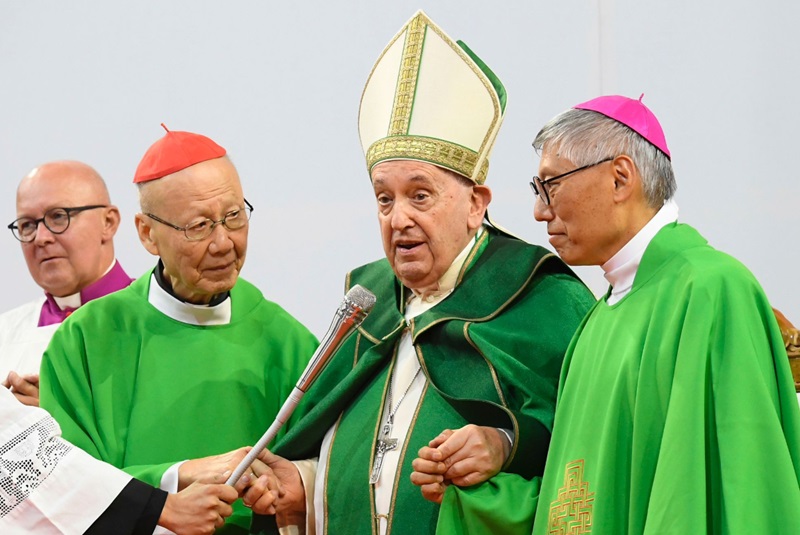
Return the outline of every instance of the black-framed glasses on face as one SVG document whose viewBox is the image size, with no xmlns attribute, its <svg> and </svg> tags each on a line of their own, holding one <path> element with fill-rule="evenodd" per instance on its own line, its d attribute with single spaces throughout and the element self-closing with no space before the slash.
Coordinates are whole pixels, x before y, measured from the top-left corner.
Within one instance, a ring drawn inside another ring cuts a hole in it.
<svg viewBox="0 0 800 535">
<path fill-rule="evenodd" d="M 207 218 L 183 227 L 178 226 L 172 223 L 166 221 L 150 213 L 145 213 L 146 216 L 162 224 L 183 232 L 188 240 L 193 241 L 200 241 L 210 236 L 217 225 L 221 224 L 227 229 L 231 231 L 238 230 L 244 227 L 247 223 L 254 208 L 246 199 L 244 199 L 245 207 L 227 213 L 222 219 L 215 221 Z"/>
<path fill-rule="evenodd" d="M 586 165 L 545 180 L 543 180 L 537 176 L 533 176 L 533 180 L 530 182 L 530 186 L 535 195 L 539 197 L 545 205 L 550 205 L 549 187 L 548 185 L 553 182 L 564 178 L 600 164 L 613 160 L 615 157 L 609 157 L 591 164 Z"/>
<path fill-rule="evenodd" d="M 55 207 L 46 211 L 43 217 L 38 219 L 26 217 L 19 218 L 11 223 L 7 226 L 17 240 L 26 243 L 32 242 L 36 237 L 38 229 L 40 223 L 44 223 L 45 227 L 53 234 L 62 234 L 69 228 L 72 216 L 84 211 L 100 208 L 105 208 L 109 205 L 87 205 L 76 207 Z"/>
</svg>

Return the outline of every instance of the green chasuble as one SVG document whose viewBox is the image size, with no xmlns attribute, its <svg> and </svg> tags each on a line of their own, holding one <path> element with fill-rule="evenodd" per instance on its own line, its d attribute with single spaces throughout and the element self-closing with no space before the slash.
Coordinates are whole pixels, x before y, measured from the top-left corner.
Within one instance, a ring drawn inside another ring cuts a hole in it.
<svg viewBox="0 0 800 535">
<path fill-rule="evenodd" d="M 285 398 L 289 395 L 317 344 L 313 335 L 279 306 L 265 299 L 259 290 L 240 278 L 230 293 L 231 321 L 227 325 L 197 326 L 175 321 L 151 305 L 147 297 L 151 279 L 149 272 L 126 289 L 84 305 L 69 317 L 56 332 L 43 358 L 41 370 L 41 403 L 61 425 L 64 438 L 93 455 L 157 487 L 165 470 L 176 462 L 223 453 L 255 443 L 272 422 Z M 250 510 L 237 501 L 234 514 L 219 532 L 231 533 L 245 531 L 250 524 Z"/>
<path fill-rule="evenodd" d="M 389 535 L 434 533 L 441 508 L 423 498 L 419 489 L 410 482 L 411 464 L 418 450 L 446 428 L 456 429 L 470 423 L 513 430 L 514 446 L 502 473 L 480 487 L 492 487 L 508 476 L 531 487 L 542 473 L 549 441 L 559 372 L 570 338 L 594 300 L 589 291 L 557 257 L 545 250 L 487 229 L 474 246 L 451 295 L 406 324 L 403 314 L 410 291 L 399 283 L 385 258 L 357 269 L 348 276 L 346 287 L 359 284 L 377 294 L 376 305 L 357 332 L 347 339 L 301 403 L 310 411 L 277 446 L 275 452 L 293 460 L 319 456 L 322 437 L 336 425 L 324 486 L 314 492 L 324 492 L 325 506 L 314 513 L 325 516 L 327 534 L 373 534 L 376 528 L 373 489 L 369 481 L 391 367 L 395 361 L 398 343 L 405 328 L 409 329 L 427 383 L 402 449 L 388 523 Z M 483 514 L 468 517 L 479 523 L 505 516 L 510 509 L 523 509 L 528 535 L 536 502 L 509 502 L 503 493 L 488 491 Z M 255 517 L 253 532 L 274 533 L 274 523 L 268 517 Z M 468 516 L 473 511 L 456 498 L 452 501 Z M 459 491 L 451 485 L 446 494 Z"/>
<path fill-rule="evenodd" d="M 712 248 L 691 226 L 673 223 L 662 228 L 645 250 L 630 293 L 610 307 L 604 298 L 596 304 L 570 346 L 562 373 L 553 435 L 536 516 L 534 534 L 660 534 L 800 534 L 800 414 L 783 342 L 769 303 L 753 275 L 735 259 Z"/>
</svg>

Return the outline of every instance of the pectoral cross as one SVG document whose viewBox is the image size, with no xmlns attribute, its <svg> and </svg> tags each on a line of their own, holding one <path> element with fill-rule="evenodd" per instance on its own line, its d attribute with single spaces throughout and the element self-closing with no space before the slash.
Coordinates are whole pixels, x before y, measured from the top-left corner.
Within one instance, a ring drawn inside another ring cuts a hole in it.
<svg viewBox="0 0 800 535">
<path fill-rule="evenodd" d="M 388 421 L 384 425 L 382 429 L 381 435 L 377 442 L 376 447 L 373 467 L 369 483 L 373 484 L 377 483 L 380 475 L 385 454 L 389 451 L 394 450 L 397 446 L 398 440 L 394 438 L 389 438 L 392 428 L 392 423 Z"/>
</svg>

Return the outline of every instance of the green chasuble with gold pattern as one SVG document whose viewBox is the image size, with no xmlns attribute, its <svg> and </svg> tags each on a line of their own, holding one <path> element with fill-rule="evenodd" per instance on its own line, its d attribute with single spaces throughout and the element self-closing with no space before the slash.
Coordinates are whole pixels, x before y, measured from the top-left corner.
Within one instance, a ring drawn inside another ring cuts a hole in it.
<svg viewBox="0 0 800 535">
<path fill-rule="evenodd" d="M 785 350 L 771 307 L 753 275 L 735 259 L 713 249 L 691 226 L 673 223 L 662 228 L 646 249 L 629 295 L 610 307 L 604 298 L 596 304 L 568 350 L 562 375 L 553 435 L 536 515 L 534 535 L 577 535 L 800 534 L 800 414 Z"/>
<path fill-rule="evenodd" d="M 468 423 L 510 429 L 514 434 L 514 446 L 502 472 L 525 480 L 541 476 L 550 436 L 558 377 L 569 340 L 595 298 L 555 254 L 489 229 L 478 240 L 451 295 L 405 325 L 404 310 L 410 291 L 399 283 L 385 259 L 357 269 L 348 276 L 347 287 L 359 284 L 376 293 L 377 303 L 356 334 L 348 338 L 301 403 L 311 408 L 278 445 L 275 452 L 293 460 L 319 456 L 322 437 L 336 424 L 324 487 L 325 507 L 315 515 L 325 515 L 327 534 L 374 534 L 374 493 L 369 481 L 390 373 L 403 330 L 409 328 L 418 358 L 428 383 L 419 402 L 411 427 L 402 448 L 388 524 L 388 534 L 434 533 L 440 506 L 425 500 L 409 478 L 417 451 L 446 428 L 456 429 Z M 253 532 L 274 532 L 274 523 L 267 517 L 255 517 Z M 497 502 L 497 512 L 521 506 L 504 500 Z M 529 503 L 527 517 L 532 518 L 534 506 Z"/>
</svg>

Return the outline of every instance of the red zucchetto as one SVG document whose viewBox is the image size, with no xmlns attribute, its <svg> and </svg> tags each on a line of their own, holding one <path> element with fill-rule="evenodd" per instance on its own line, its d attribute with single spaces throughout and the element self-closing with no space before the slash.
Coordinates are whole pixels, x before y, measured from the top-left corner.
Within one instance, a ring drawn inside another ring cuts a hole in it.
<svg viewBox="0 0 800 535">
<path fill-rule="evenodd" d="M 166 135 L 154 143 L 147 151 L 137 167 L 133 183 L 140 183 L 161 178 L 201 162 L 221 157 L 226 154 L 226 150 L 206 136 L 184 131 L 170 131 L 162 122 L 161 126 L 167 131 Z"/>
</svg>

